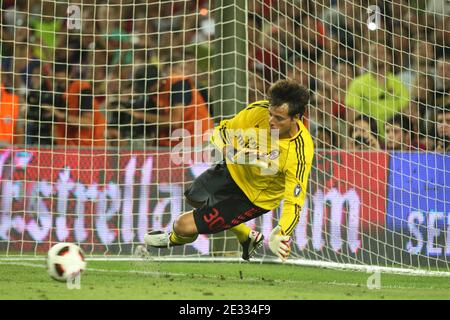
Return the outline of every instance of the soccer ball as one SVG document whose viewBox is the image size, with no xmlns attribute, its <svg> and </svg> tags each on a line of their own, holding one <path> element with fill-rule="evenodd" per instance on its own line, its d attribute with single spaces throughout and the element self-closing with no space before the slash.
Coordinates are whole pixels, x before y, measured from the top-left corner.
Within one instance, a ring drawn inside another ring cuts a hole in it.
<svg viewBox="0 0 450 320">
<path fill-rule="evenodd" d="M 47 260 L 47 270 L 50 277 L 58 281 L 67 281 L 71 277 L 75 277 L 85 270 L 87 265 L 84 256 L 82 249 L 78 246 L 74 244 L 70 243 L 57 243 L 48 251 Z"/>
</svg>

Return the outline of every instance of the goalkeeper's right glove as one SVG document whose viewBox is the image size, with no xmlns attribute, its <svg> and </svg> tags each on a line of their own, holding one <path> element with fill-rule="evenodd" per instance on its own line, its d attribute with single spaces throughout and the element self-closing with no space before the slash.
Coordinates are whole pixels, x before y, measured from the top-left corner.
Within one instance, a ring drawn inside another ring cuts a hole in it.
<svg viewBox="0 0 450 320">
<path fill-rule="evenodd" d="M 270 234 L 269 239 L 269 247 L 273 253 L 279 257 L 283 262 L 287 259 L 290 253 L 291 248 L 290 245 L 290 236 L 285 236 L 281 229 L 281 226 L 278 226 L 274 228 Z"/>
<path fill-rule="evenodd" d="M 236 151 L 233 147 L 228 145 L 224 147 L 224 153 L 229 160 L 233 163 L 236 164 L 251 165 L 255 165 L 261 168 L 265 169 L 269 167 L 269 163 L 266 154 L 262 153 L 257 150 L 248 148 L 243 148 L 238 151 Z"/>
</svg>

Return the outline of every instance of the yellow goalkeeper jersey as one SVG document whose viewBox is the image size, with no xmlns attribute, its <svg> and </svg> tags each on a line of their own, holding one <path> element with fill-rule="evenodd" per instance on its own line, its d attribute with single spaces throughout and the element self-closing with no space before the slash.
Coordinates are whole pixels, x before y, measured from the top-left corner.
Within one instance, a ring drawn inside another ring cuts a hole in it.
<svg viewBox="0 0 450 320">
<path fill-rule="evenodd" d="M 268 156 L 264 158 L 268 165 L 268 169 L 263 169 L 258 166 L 250 164 L 235 164 L 226 157 L 227 167 L 232 177 L 236 183 L 246 195 L 252 203 L 266 210 L 272 210 L 279 206 L 280 202 L 284 199 L 281 217 L 279 223 L 285 235 L 292 234 L 299 220 L 300 210 L 304 203 L 306 194 L 308 178 L 312 164 L 314 149 L 313 142 L 309 132 L 302 122 L 298 121 L 299 130 L 294 137 L 287 139 L 277 139 L 270 135 L 269 116 L 269 103 L 266 99 L 250 104 L 231 119 L 223 120 L 214 130 L 211 141 L 221 151 L 225 145 L 231 145 L 238 151 L 243 148 L 256 149 Z"/>
</svg>

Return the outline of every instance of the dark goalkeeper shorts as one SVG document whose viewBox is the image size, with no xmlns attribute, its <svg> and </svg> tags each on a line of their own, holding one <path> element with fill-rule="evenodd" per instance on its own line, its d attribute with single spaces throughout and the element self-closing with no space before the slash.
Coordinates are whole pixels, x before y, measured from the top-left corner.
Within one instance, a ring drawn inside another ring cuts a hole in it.
<svg viewBox="0 0 450 320">
<path fill-rule="evenodd" d="M 232 178 L 225 164 L 221 163 L 213 166 L 207 170 L 194 180 L 192 184 L 184 193 L 189 203 L 196 203 L 197 208 L 194 211 L 194 218 L 199 234 L 211 234 L 226 230 L 244 222 L 251 220 L 267 212 L 267 210 L 254 205 L 237 185 Z"/>
</svg>

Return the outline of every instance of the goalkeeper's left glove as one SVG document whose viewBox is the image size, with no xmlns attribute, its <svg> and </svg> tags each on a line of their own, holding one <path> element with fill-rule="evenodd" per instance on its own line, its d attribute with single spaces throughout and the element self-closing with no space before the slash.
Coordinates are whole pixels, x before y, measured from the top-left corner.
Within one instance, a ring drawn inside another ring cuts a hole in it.
<svg viewBox="0 0 450 320">
<path fill-rule="evenodd" d="M 281 226 L 276 226 L 278 227 L 274 228 L 270 234 L 269 239 L 269 247 L 273 253 L 277 255 L 283 262 L 286 261 L 290 253 L 291 248 L 290 245 L 290 236 L 285 236 L 281 229 Z"/>
</svg>

